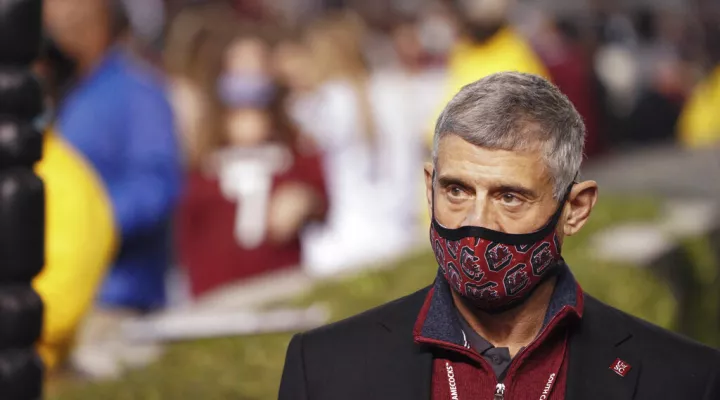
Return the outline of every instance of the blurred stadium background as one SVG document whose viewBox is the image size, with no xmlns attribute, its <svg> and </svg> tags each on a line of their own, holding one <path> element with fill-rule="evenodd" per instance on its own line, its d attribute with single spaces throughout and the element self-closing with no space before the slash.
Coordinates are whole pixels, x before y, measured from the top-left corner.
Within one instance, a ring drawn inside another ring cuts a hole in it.
<svg viewBox="0 0 720 400">
<path fill-rule="evenodd" d="M 37 170 L 47 186 L 46 267 L 33 284 L 47 305 L 43 335 L 38 348 L 47 366 L 46 396 L 51 399 L 275 399 L 286 348 L 292 333 L 355 314 L 428 285 L 437 270 L 427 242 L 428 219 L 422 184 L 422 165 L 427 159 L 434 120 L 446 100 L 463 84 L 500 70 L 517 70 L 546 75 L 568 95 L 585 119 L 588 129 L 583 177 L 598 180 L 602 197 L 585 230 L 569 240 L 564 255 L 585 291 L 621 309 L 716 347 L 720 340 L 720 6 L 708 0 L 44 0 L 45 52 L 34 68 L 47 92 L 45 158 Z"/>
</svg>

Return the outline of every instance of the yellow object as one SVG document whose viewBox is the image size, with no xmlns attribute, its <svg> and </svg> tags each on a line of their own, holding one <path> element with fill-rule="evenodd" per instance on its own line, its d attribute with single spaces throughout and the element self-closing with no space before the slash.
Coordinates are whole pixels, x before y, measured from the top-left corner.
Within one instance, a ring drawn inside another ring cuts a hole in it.
<svg viewBox="0 0 720 400">
<path fill-rule="evenodd" d="M 46 264 L 40 275 L 35 278 L 33 285 L 43 300 L 45 308 L 42 334 L 38 350 L 48 370 L 58 365 L 71 345 L 76 329 L 92 305 L 95 295 L 116 252 L 118 237 L 111 204 L 102 182 L 90 165 L 68 144 L 51 131 L 44 136 L 42 160 L 36 165 L 36 173 L 44 180 L 46 197 Z"/>
<path fill-rule="evenodd" d="M 678 124 L 678 129 L 679 139 L 682 144 L 688 147 L 700 147 L 720 142 L 720 65 L 708 77 L 708 78 L 697 86 L 688 100 L 681 114 Z"/>
<path fill-rule="evenodd" d="M 505 71 L 515 71 L 539 75 L 549 79 L 549 74 L 543 63 L 523 37 L 509 27 L 505 27 L 485 42 L 480 44 L 465 42 L 459 44 L 453 51 L 450 57 L 448 68 L 448 83 L 440 109 L 433 115 L 427 138 L 428 148 L 432 148 L 432 143 L 436 121 L 442 110 L 447 104 L 459 91 L 462 87 L 475 81 L 492 74 Z M 429 226 L 429 215 L 425 214 L 424 228 Z M 427 204 L 426 199 L 423 194 L 423 209 Z"/>
</svg>

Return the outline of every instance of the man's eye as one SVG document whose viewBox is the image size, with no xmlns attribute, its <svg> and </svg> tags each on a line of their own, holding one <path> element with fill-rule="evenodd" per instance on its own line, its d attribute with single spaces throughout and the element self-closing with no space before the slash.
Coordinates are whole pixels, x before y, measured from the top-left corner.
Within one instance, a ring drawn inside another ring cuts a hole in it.
<svg viewBox="0 0 720 400">
<path fill-rule="evenodd" d="M 502 195 L 501 199 L 503 203 L 504 204 L 510 206 L 516 206 L 521 204 L 522 200 L 513 194 L 509 193 L 507 193 Z"/>
<path fill-rule="evenodd" d="M 457 198 L 464 197 L 465 193 L 465 191 L 461 188 L 457 186 L 452 186 L 448 188 L 448 193 L 450 197 Z"/>
</svg>

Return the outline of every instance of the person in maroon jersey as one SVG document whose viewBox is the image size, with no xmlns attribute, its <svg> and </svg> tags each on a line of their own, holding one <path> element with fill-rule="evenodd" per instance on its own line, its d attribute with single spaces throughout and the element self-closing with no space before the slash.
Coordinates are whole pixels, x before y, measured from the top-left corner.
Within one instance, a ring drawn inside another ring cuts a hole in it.
<svg viewBox="0 0 720 400">
<path fill-rule="evenodd" d="M 273 77 L 269 67 L 270 46 L 259 36 L 242 35 L 233 37 L 220 47 L 216 65 L 209 67 L 214 96 L 214 112 L 208 120 L 216 123 L 206 133 L 199 152 L 201 156 L 198 164 L 193 166 L 188 173 L 186 190 L 179 209 L 177 234 L 180 263 L 187 269 L 192 295 L 197 297 L 223 285 L 272 271 L 299 267 L 301 251 L 299 232 L 307 222 L 323 217 L 327 204 L 321 162 L 312 145 L 301 137 L 289 121 L 284 109 L 285 91 Z"/>
</svg>

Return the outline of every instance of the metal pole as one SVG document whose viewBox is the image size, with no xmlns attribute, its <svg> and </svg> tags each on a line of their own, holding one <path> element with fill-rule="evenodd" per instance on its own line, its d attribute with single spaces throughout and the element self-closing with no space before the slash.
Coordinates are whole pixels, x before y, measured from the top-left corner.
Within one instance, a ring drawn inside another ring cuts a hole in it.
<svg viewBox="0 0 720 400">
<path fill-rule="evenodd" d="M 34 347 L 41 334 L 43 311 L 42 301 L 31 285 L 31 281 L 42 269 L 44 262 L 45 197 L 43 183 L 33 171 L 33 165 L 41 159 L 42 131 L 33 122 L 42 114 L 43 100 L 41 86 L 31 70 L 31 64 L 39 55 L 41 39 L 42 0 L 0 0 L 0 398 L 10 400 L 34 400 L 42 398 L 43 365 Z"/>
</svg>

